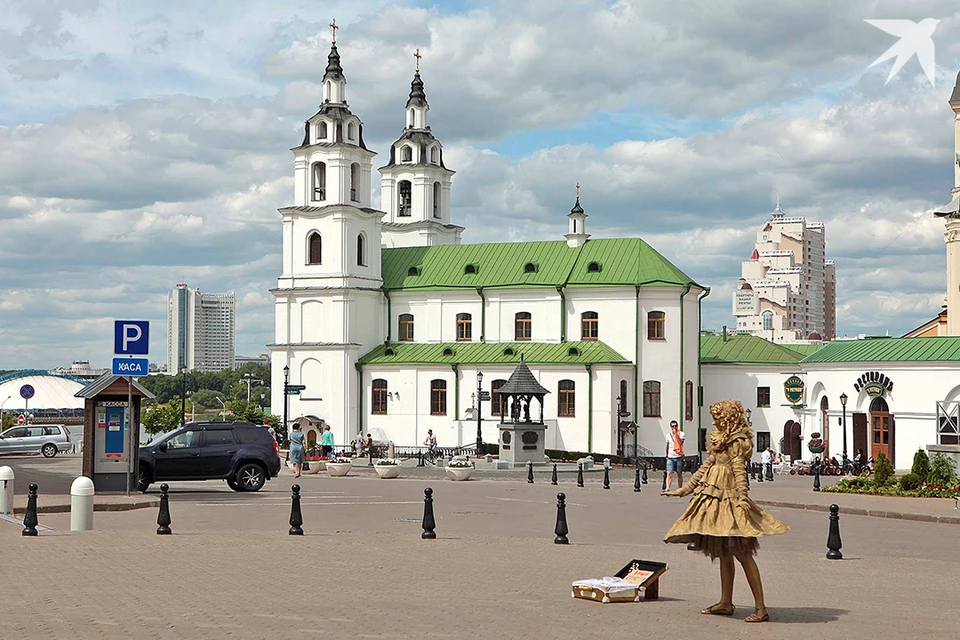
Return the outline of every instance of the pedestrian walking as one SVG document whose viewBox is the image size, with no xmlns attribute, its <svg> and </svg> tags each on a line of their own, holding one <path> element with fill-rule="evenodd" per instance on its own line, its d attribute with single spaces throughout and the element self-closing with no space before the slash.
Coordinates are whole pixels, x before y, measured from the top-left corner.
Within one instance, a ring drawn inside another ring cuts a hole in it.
<svg viewBox="0 0 960 640">
<path fill-rule="evenodd" d="M 277 442 L 277 435 L 276 431 L 273 427 L 269 418 L 265 416 L 263 419 L 262 424 L 268 431 L 271 437 Z"/>
<path fill-rule="evenodd" d="M 772 476 L 772 452 L 768 446 L 761 454 L 761 463 L 763 467 L 763 473 L 766 479 L 770 479 Z"/>
<path fill-rule="evenodd" d="M 321 445 L 324 458 L 325 457 L 330 457 L 333 451 L 335 444 L 330 425 L 325 425 L 321 440 Z"/>
<path fill-rule="evenodd" d="M 676 472 L 678 480 L 678 488 L 683 488 L 683 474 L 682 476 L 684 454 L 683 445 L 685 439 L 685 435 L 679 428 L 677 420 L 672 420 L 670 424 L 670 432 L 667 436 L 666 441 L 666 489 L 669 490 L 672 482 L 672 476 Z"/>
<path fill-rule="evenodd" d="M 305 452 L 305 436 L 302 432 L 300 423 L 293 424 L 293 431 L 289 437 L 289 451 L 290 461 L 293 466 L 295 477 L 300 478 Z"/>
</svg>

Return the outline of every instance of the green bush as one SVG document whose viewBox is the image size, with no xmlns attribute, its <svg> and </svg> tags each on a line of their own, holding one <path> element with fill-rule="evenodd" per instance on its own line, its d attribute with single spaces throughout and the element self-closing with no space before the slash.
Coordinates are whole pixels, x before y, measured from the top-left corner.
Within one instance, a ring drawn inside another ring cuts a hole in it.
<svg viewBox="0 0 960 640">
<path fill-rule="evenodd" d="M 957 484 L 957 479 L 955 473 L 955 464 L 952 459 L 941 453 L 935 453 L 930 463 L 930 469 L 926 479 L 926 483 L 935 486 L 952 486 Z"/>
<path fill-rule="evenodd" d="M 904 491 L 912 491 L 917 489 L 923 482 L 922 478 L 915 472 L 906 474 L 900 478 L 898 484 L 900 489 Z M 916 457 L 914 467 L 916 469 Z"/>
<path fill-rule="evenodd" d="M 876 460 L 874 468 L 874 480 L 875 484 L 878 488 L 886 485 L 888 479 L 893 476 L 894 472 L 893 462 L 881 451 L 876 457 Z"/>
<path fill-rule="evenodd" d="M 921 483 L 926 482 L 930 469 L 930 464 L 929 459 L 925 451 L 920 448 L 915 454 L 911 471 L 918 477 Z"/>
<path fill-rule="evenodd" d="M 856 476 L 852 477 L 841 479 L 836 487 L 846 490 L 858 491 L 873 488 L 873 482 L 868 477 L 862 476 Z"/>
</svg>

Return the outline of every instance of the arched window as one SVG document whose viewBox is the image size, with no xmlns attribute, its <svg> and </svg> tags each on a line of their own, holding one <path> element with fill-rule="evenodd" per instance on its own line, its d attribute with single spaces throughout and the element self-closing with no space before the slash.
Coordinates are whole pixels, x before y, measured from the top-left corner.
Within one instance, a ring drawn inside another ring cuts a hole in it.
<svg viewBox="0 0 960 640">
<path fill-rule="evenodd" d="M 358 193 L 360 165 L 357 163 L 352 163 L 350 167 L 350 189 L 351 201 L 358 202 L 359 200 L 357 194 Z"/>
<path fill-rule="evenodd" d="M 440 210 L 441 204 L 441 186 L 440 182 L 433 182 L 433 217 L 438 219 L 441 218 L 441 214 Z"/>
<path fill-rule="evenodd" d="M 519 312 L 515 314 L 515 340 L 520 341 L 528 341 L 532 339 L 532 315 L 528 312 Z"/>
<path fill-rule="evenodd" d="M 414 341 L 414 318 L 413 314 L 400 314 L 399 318 L 398 341 Z"/>
<path fill-rule="evenodd" d="M 825 394 L 821 400 L 820 404 L 821 420 L 821 426 L 820 430 L 826 447 L 827 454 L 829 454 L 829 402 L 828 398 Z"/>
<path fill-rule="evenodd" d="M 768 331 L 773 330 L 773 319 L 774 313 L 770 310 L 766 310 L 761 314 L 762 316 L 763 330 Z"/>
<path fill-rule="evenodd" d="M 431 381 L 431 415 L 446 415 L 447 411 L 447 384 L 445 380 L 436 379 Z"/>
<path fill-rule="evenodd" d="M 356 134 L 357 128 L 355 123 L 349 122 L 347 130 L 347 137 L 349 141 L 354 141 L 356 138 Z"/>
<path fill-rule="evenodd" d="M 313 164 L 312 178 L 313 184 L 313 201 L 324 201 L 326 198 L 326 165 L 322 162 L 317 162 Z"/>
<path fill-rule="evenodd" d="M 871 401 L 870 408 L 870 418 L 872 442 L 871 453 L 874 457 L 877 453 L 882 452 L 889 457 L 891 446 L 891 418 L 888 405 L 884 398 L 878 396 Z"/>
<path fill-rule="evenodd" d="M 693 381 L 686 381 L 684 386 L 685 404 L 685 420 L 690 421 L 694 420 L 694 388 Z"/>
<path fill-rule="evenodd" d="M 382 415 L 387 414 L 387 381 L 383 379 L 375 379 L 372 383 L 372 392 L 371 413 L 377 415 Z"/>
<path fill-rule="evenodd" d="M 401 162 L 412 162 L 412 148 L 408 145 L 404 145 L 401 150 Z"/>
<path fill-rule="evenodd" d="M 598 314 L 595 312 L 589 311 L 581 314 L 581 340 L 598 340 Z"/>
<path fill-rule="evenodd" d="M 366 266 L 366 239 L 364 234 L 360 233 L 357 237 L 357 266 Z"/>
<path fill-rule="evenodd" d="M 457 327 L 456 337 L 457 341 L 472 341 L 472 316 L 468 313 L 461 313 L 456 315 Z"/>
<path fill-rule="evenodd" d="M 412 186 L 410 181 L 403 180 L 398 183 L 398 216 L 407 217 L 412 215 L 412 204 L 411 200 L 412 196 Z"/>
<path fill-rule="evenodd" d="M 659 381 L 645 381 L 643 384 L 643 417 L 661 417 L 661 386 Z"/>
<path fill-rule="evenodd" d="M 600 263 L 595 261 L 588 264 L 588 272 L 595 273 L 601 272 L 602 268 Z M 576 232 L 576 227 L 573 231 Z M 576 223 L 574 220 L 574 227 Z"/>
<path fill-rule="evenodd" d="M 325 97 L 325 101 L 329 101 L 331 97 L 332 89 L 332 85 L 331 81 L 327 80 L 325 84 L 325 92 L 324 90 Z"/>
<path fill-rule="evenodd" d="M 325 141 L 328 136 L 328 127 L 326 121 L 322 121 L 317 124 L 317 141 Z"/>
<path fill-rule="evenodd" d="M 439 151 L 437 147 L 432 147 L 430 154 L 431 163 L 435 164 L 439 164 Z"/>
<path fill-rule="evenodd" d="M 558 417 L 575 417 L 575 382 L 571 380 L 561 380 L 558 384 Z"/>
<path fill-rule="evenodd" d="M 308 241 L 308 257 L 307 264 L 312 265 L 318 265 L 322 263 L 322 240 L 321 236 L 317 231 L 310 234 Z"/>
<path fill-rule="evenodd" d="M 620 380 L 620 393 L 618 399 L 618 411 L 620 412 L 621 416 L 627 412 L 628 390 L 628 384 L 626 380 Z"/>
<path fill-rule="evenodd" d="M 491 387 L 491 414 L 497 416 L 502 416 L 504 407 L 504 398 L 502 394 L 494 393 L 499 389 L 507 382 L 503 379 L 493 380 Z"/>
<path fill-rule="evenodd" d="M 665 340 L 665 313 L 661 311 L 652 311 L 647 314 L 648 326 L 647 325 L 648 336 L 648 340 Z"/>
<path fill-rule="evenodd" d="M 414 127 L 415 123 L 415 110 L 411 107 L 408 112 L 408 127 Z"/>
</svg>

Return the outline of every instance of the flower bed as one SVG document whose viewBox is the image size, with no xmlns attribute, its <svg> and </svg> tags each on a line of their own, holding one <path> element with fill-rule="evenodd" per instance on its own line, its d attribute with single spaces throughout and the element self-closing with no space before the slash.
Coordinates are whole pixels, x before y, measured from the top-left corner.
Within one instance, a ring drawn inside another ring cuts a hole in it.
<svg viewBox="0 0 960 640">
<path fill-rule="evenodd" d="M 469 480 L 473 474 L 475 468 L 472 462 L 468 460 L 453 460 L 445 468 L 445 475 L 450 479 L 454 481 L 462 481 Z"/>
<path fill-rule="evenodd" d="M 906 489 L 904 485 L 912 487 L 911 483 L 901 483 L 907 476 L 897 479 L 889 479 L 881 487 L 869 477 L 844 478 L 834 487 L 824 487 L 822 491 L 829 492 L 889 496 L 936 498 L 953 498 L 960 495 L 960 482 L 945 485 L 937 484 L 921 484 L 915 488 Z"/>
</svg>

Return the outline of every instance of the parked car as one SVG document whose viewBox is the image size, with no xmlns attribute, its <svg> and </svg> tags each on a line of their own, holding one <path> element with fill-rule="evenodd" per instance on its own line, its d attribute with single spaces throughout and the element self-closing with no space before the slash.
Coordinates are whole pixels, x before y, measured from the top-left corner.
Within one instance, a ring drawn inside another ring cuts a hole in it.
<svg viewBox="0 0 960 640">
<path fill-rule="evenodd" d="M 14 427 L 0 434 L 0 455 L 10 454 L 41 453 L 44 457 L 51 458 L 62 452 L 69 451 L 72 447 L 69 430 L 64 425 L 50 424 L 32 424 L 23 426 Z"/>
<path fill-rule="evenodd" d="M 144 493 L 151 483 L 160 481 L 224 479 L 234 491 L 259 491 L 267 480 L 278 475 L 281 467 L 278 444 L 265 428 L 245 422 L 226 423 L 220 422 L 195 422 L 164 435 L 148 445 L 140 447 L 140 459 L 138 477 L 138 489 Z"/>
</svg>

